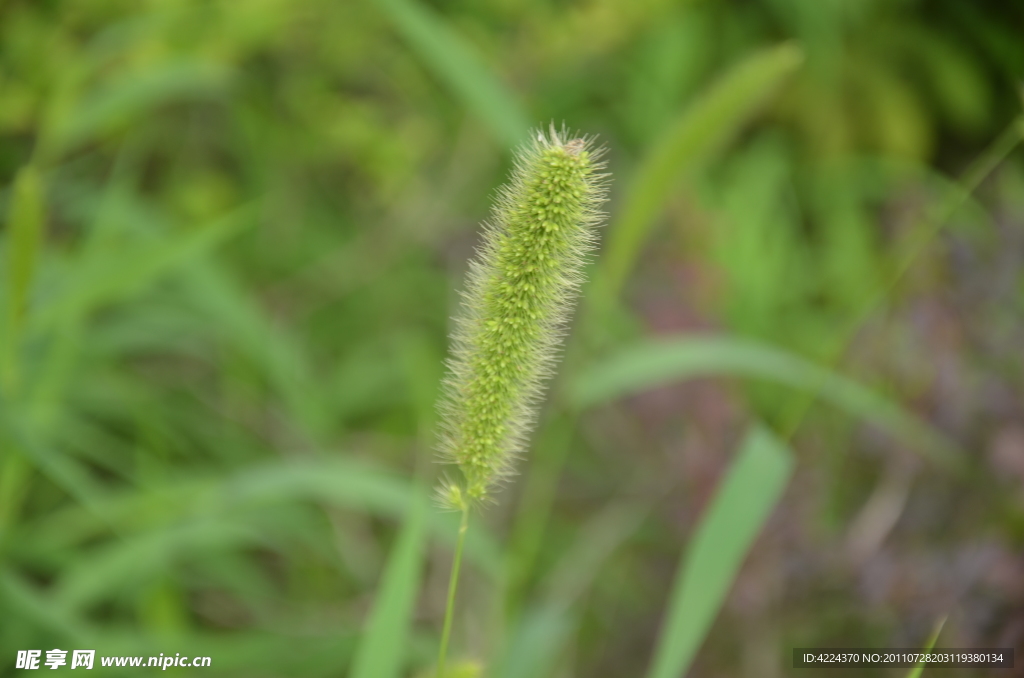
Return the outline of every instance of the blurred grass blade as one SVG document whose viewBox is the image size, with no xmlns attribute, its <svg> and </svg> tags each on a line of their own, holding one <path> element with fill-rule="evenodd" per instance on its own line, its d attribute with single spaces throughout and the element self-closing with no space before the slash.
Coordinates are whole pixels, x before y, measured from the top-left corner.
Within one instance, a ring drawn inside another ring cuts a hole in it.
<svg viewBox="0 0 1024 678">
<path fill-rule="evenodd" d="M 75 106 L 69 107 L 68 111 L 56 125 L 53 137 L 46 145 L 47 154 L 55 154 L 82 143 L 86 143 L 108 132 L 117 125 L 123 124 L 165 103 L 186 97 L 207 96 L 222 91 L 228 80 L 228 73 L 222 66 L 215 63 L 190 59 L 175 59 L 124 75 L 104 85 Z"/>
<path fill-rule="evenodd" d="M 433 74 L 453 91 L 470 111 L 489 127 L 496 140 L 508 147 L 516 146 L 526 139 L 530 125 L 517 99 L 482 61 L 471 46 L 448 25 L 443 18 L 417 0 L 377 0 L 378 5 L 385 11 L 395 27 Z"/>
<path fill-rule="evenodd" d="M 5 431 L 9 442 L 4 452 L 10 454 L 21 454 L 41 473 L 46 476 L 88 510 L 94 518 L 105 521 L 109 518 L 99 500 L 100 494 L 100 487 L 86 467 L 77 460 L 51 447 L 29 424 L 30 418 L 23 408 L 12 407 L 11 403 L 0 400 L 0 431 Z"/>
<path fill-rule="evenodd" d="M 543 584 L 540 604 L 528 608 L 520 615 L 518 605 L 507 610 L 516 628 L 497 675 L 506 678 L 514 676 L 549 676 L 567 646 L 571 644 L 580 620 L 577 602 L 590 590 L 608 559 L 634 535 L 649 511 L 653 499 L 648 496 L 639 500 L 616 500 L 588 520 L 579 531 L 579 535 L 567 549 L 547 576 Z"/>
<path fill-rule="evenodd" d="M 267 546 L 267 537 L 259 531 L 238 521 L 209 518 L 106 542 L 103 546 L 78 551 L 73 565 L 65 568 L 55 590 L 55 600 L 69 610 L 83 610 L 116 592 L 137 593 L 145 583 L 151 583 L 167 573 L 175 562 L 203 552 L 247 547 L 258 548 Z"/>
<path fill-rule="evenodd" d="M 425 450 L 432 446 L 431 437 L 436 417 L 436 404 L 442 377 L 443 357 L 425 334 L 419 331 L 409 331 L 397 336 L 395 340 L 395 351 L 402 368 L 403 377 L 410 394 L 410 398 L 417 422 L 417 430 Z"/>
<path fill-rule="evenodd" d="M 406 516 L 413 494 L 411 483 L 406 479 L 347 458 L 338 457 L 313 462 L 274 464 L 251 468 L 232 479 L 214 481 L 209 484 L 216 493 L 217 501 L 246 506 L 264 505 L 276 501 L 314 500 L 355 510 L 369 511 L 395 518 Z M 501 550 L 488 531 L 471 529 L 466 537 L 465 556 L 490 577 L 500 578 L 503 566 Z M 449 543 L 454 543 L 458 533 L 458 516 L 450 513 L 429 512 L 428 520 L 429 527 Z"/>
<path fill-rule="evenodd" d="M 406 643 L 420 586 L 428 504 L 418 494 L 410 504 L 408 515 L 382 575 L 368 623 L 356 651 L 350 678 L 399 678 L 405 657 Z"/>
<path fill-rule="evenodd" d="M 558 604 L 549 604 L 525 611 L 518 626 L 512 634 L 500 665 L 495 673 L 496 678 L 542 678 L 552 673 L 562 650 L 571 637 L 577 625 L 577 621 L 572 613 L 567 612 Z"/>
<path fill-rule="evenodd" d="M 8 276 L 9 294 L 8 303 L 10 316 L 18 319 L 23 315 L 33 275 L 35 270 L 44 219 L 43 190 L 40 176 L 36 167 L 29 165 L 18 171 L 13 184 L 11 203 L 7 226 L 8 232 Z"/>
<path fill-rule="evenodd" d="M 780 497 L 791 474 L 794 462 L 791 454 L 784 444 L 765 428 L 757 426 L 747 435 L 734 462 L 696 528 L 677 572 L 664 622 L 647 678 L 679 678 L 685 674 L 717 614 L 748 551 Z"/>
<path fill-rule="evenodd" d="M 529 466 L 522 494 L 519 511 L 509 539 L 509 578 L 506 595 L 506 612 L 514 618 L 523 602 L 525 589 L 543 545 L 544 534 L 554 505 L 562 469 L 570 449 L 572 437 L 576 429 L 576 421 L 570 416 L 557 416 L 547 421 L 535 437 L 532 447 L 533 460 Z"/>
<path fill-rule="evenodd" d="M 18 377 L 18 353 L 22 326 L 33 276 L 35 271 L 45 218 L 42 182 L 36 166 L 28 165 L 19 170 L 14 180 L 7 224 L 7 312 L 6 335 L 3 339 L 3 352 L 0 373 L 5 390 L 13 389 Z"/>
<path fill-rule="evenodd" d="M 72 611 L 50 600 L 33 585 L 9 568 L 5 567 L 0 570 L 0 599 L 4 602 L 5 617 L 13 616 L 19 620 L 19 624 L 34 626 L 45 629 L 67 642 L 78 642 L 84 645 L 92 642 L 95 634 L 90 631 L 84 622 L 75 617 Z"/>
<path fill-rule="evenodd" d="M 6 538 L 6 534 L 17 521 L 21 509 L 29 493 L 29 482 L 31 478 L 31 466 L 23 455 L 8 453 L 0 463 L 0 539 Z M 9 450 L 11 444 L 5 443 Z"/>
<path fill-rule="evenodd" d="M 599 575 L 601 568 L 613 554 L 637 532 L 650 510 L 653 498 L 649 496 L 642 499 L 616 500 L 588 520 L 579 530 L 579 534 L 547 576 L 544 586 L 544 598 L 566 609 L 585 595 Z"/>
<path fill-rule="evenodd" d="M 607 295 L 615 295 L 630 271 L 657 216 L 681 175 L 691 171 L 734 137 L 777 88 L 803 61 L 802 51 L 795 45 L 787 43 L 754 54 L 732 68 L 688 107 L 641 162 L 630 184 L 619 216 L 613 222 L 602 258 L 602 292 Z"/>
<path fill-rule="evenodd" d="M 315 439 L 327 422 L 321 406 L 321 390 L 310 375 L 304 348 L 295 338 L 282 328 L 270 321 L 265 312 L 227 272 L 211 261 L 201 261 L 192 265 L 183 277 L 183 282 L 192 302 L 205 316 L 226 342 L 230 342 L 257 365 L 282 396 L 291 412 Z"/>
<path fill-rule="evenodd" d="M 923 653 L 931 652 L 934 647 L 948 617 L 943 616 L 937 623 L 925 646 L 922 650 Z M 907 678 L 920 678 L 920 677 L 927 662 L 921 661 L 907 673 Z"/>
<path fill-rule="evenodd" d="M 643 342 L 623 350 L 584 371 L 571 386 L 571 399 L 577 407 L 584 408 L 680 380 L 711 376 L 733 376 L 768 380 L 814 394 L 853 415 L 867 420 L 947 468 L 958 468 L 963 462 L 962 453 L 939 432 L 905 411 L 898 405 L 856 382 L 781 349 L 753 340 L 723 336 L 693 338 L 666 338 Z"/>
<path fill-rule="evenodd" d="M 143 290 L 168 272 L 195 260 L 247 227 L 255 224 L 256 206 L 250 204 L 236 209 L 206 225 L 191 230 L 171 238 L 153 240 L 128 251 L 122 250 L 98 260 L 83 262 L 85 269 L 76 276 L 63 296 L 52 301 L 34 320 L 34 326 L 38 329 L 47 327 L 52 323 L 85 314 L 101 305 L 121 300 Z"/>
<path fill-rule="evenodd" d="M 231 514 L 287 502 L 312 501 L 393 518 L 407 516 L 413 491 L 408 480 L 347 458 L 336 456 L 332 458 L 305 462 L 273 463 L 248 468 L 234 475 L 191 478 L 148 487 L 144 490 L 108 494 L 95 501 L 95 511 L 120 531 L 131 532 L 159 529 L 163 525 L 174 525 L 189 516 Z M 51 513 L 32 527 L 35 543 L 41 548 L 66 548 L 104 533 L 108 525 L 77 506 Z M 503 566 L 500 548 L 488 532 L 476 529 L 467 536 L 466 557 L 491 578 L 500 578 Z M 437 535 L 450 542 L 456 539 L 458 518 L 449 514 L 429 513 L 428 527 Z"/>
<path fill-rule="evenodd" d="M 855 318 L 848 331 L 851 334 L 862 325 L 867 315 L 885 298 L 889 296 L 917 259 L 945 226 L 952 216 L 964 205 L 985 179 L 991 175 L 996 168 L 1024 139 L 1024 114 L 1016 118 L 970 165 L 960 179 L 958 189 L 948 192 L 932 214 L 920 222 L 909 236 L 901 252 L 896 266 L 889 280 L 883 286 L 878 286 L 869 297 L 861 315 Z"/>
</svg>

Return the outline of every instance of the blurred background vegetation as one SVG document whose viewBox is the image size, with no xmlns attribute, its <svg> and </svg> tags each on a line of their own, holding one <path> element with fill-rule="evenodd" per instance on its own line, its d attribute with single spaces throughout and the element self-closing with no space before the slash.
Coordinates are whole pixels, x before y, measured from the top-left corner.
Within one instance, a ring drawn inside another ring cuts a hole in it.
<svg viewBox="0 0 1024 678">
<path fill-rule="evenodd" d="M 522 474 L 472 526 L 452 649 L 462 675 L 500 678 L 789 675 L 792 646 L 921 647 L 937 620 L 949 614 L 939 645 L 1024 647 L 1024 161 L 1019 152 L 1024 11 L 1018 3 L 945 0 L 431 0 L 3 0 L 0 20 L 0 675 L 12 672 L 17 649 L 92 648 L 102 655 L 211 655 L 209 675 L 384 678 L 429 674 L 439 635 L 455 523 L 428 508 L 435 398 L 461 279 L 513 147 L 550 120 L 601 138 L 614 179 L 602 249 Z"/>
</svg>

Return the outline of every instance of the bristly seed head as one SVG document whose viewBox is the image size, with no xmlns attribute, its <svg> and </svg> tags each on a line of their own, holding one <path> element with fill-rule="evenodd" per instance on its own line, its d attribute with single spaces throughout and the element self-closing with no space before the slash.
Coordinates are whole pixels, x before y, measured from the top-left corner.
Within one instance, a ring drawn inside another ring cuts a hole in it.
<svg viewBox="0 0 1024 678">
<path fill-rule="evenodd" d="M 442 419 L 441 454 L 445 462 L 459 465 L 463 482 L 445 481 L 439 489 L 440 500 L 447 507 L 460 510 L 488 498 L 495 485 L 511 475 L 515 458 L 521 453 L 535 419 L 545 377 L 552 373 L 556 355 L 581 279 L 587 252 L 593 248 L 607 179 L 591 139 L 572 138 L 552 125 L 548 133 L 539 132 L 534 142 L 519 150 L 510 183 L 502 188 L 490 222 L 484 224 L 484 242 L 471 265 L 461 311 L 456 323 L 441 409 Z"/>
</svg>

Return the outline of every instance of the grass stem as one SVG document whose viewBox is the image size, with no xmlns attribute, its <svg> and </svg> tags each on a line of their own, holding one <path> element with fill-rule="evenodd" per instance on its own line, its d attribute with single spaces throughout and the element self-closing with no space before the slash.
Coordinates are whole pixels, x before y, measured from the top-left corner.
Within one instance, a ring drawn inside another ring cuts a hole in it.
<svg viewBox="0 0 1024 678">
<path fill-rule="evenodd" d="M 462 508 L 461 519 L 450 577 L 446 607 L 435 678 L 443 678 L 445 674 L 445 664 L 454 611 L 454 605 L 465 537 L 468 528 L 469 508 L 468 504 Z"/>
</svg>

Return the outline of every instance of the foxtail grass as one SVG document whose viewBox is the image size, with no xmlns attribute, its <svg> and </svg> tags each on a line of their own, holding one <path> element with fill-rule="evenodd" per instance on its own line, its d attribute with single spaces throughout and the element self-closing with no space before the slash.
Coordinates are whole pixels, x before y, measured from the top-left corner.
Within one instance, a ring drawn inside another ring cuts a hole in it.
<svg viewBox="0 0 1024 678">
<path fill-rule="evenodd" d="M 500 189 L 490 220 L 484 224 L 484 240 L 471 265 L 452 339 L 452 347 L 441 405 L 441 461 L 458 467 L 458 478 L 446 477 L 437 489 L 441 505 L 462 514 L 450 582 L 436 676 L 443 678 L 462 549 L 471 508 L 493 500 L 494 491 L 514 474 L 517 459 L 525 452 L 529 433 L 536 421 L 546 379 L 552 375 L 570 315 L 583 280 L 583 267 L 595 243 L 608 176 L 592 138 L 573 137 L 552 127 L 518 150 L 510 182 Z"/>
</svg>

